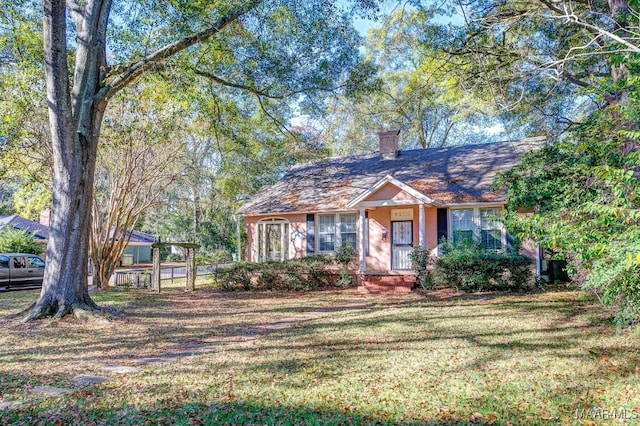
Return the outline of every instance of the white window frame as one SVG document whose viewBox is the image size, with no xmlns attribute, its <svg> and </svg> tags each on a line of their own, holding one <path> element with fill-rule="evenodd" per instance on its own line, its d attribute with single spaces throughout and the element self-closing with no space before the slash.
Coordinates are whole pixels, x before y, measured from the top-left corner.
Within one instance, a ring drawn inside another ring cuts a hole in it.
<svg viewBox="0 0 640 426">
<path fill-rule="evenodd" d="M 286 219 L 278 217 L 274 218 L 267 218 L 259 220 L 256 224 L 255 238 L 256 244 L 256 253 L 258 262 L 266 262 L 270 260 L 267 255 L 266 238 L 266 225 L 280 225 L 281 245 L 280 261 L 289 260 L 289 233 L 291 229 L 290 221 Z M 262 226 L 262 233 L 259 231 Z"/>
<path fill-rule="evenodd" d="M 337 237 L 339 224 L 335 214 L 318 214 L 316 218 L 317 220 L 316 231 L 317 239 L 316 248 L 316 252 L 321 253 L 333 253 L 338 245 L 338 239 Z M 320 231 L 320 222 L 323 217 L 333 217 L 333 233 L 323 232 Z M 333 240 L 334 246 L 333 250 L 321 250 L 321 240 L 323 235 L 333 235 Z"/>
<path fill-rule="evenodd" d="M 455 230 L 453 220 L 453 212 L 456 210 L 472 210 L 473 229 L 473 238 L 475 242 L 480 242 L 482 245 L 482 211 L 484 210 L 495 209 L 501 211 L 505 208 L 501 205 L 480 205 L 478 206 L 467 206 L 469 207 L 462 206 L 453 208 L 449 208 L 449 216 L 448 220 L 449 228 L 449 241 L 453 243 Z M 489 250 L 494 250 L 500 252 L 506 251 L 507 245 L 507 232 L 504 224 L 500 223 L 501 237 L 501 243 L 502 247 L 499 249 L 486 249 Z"/>
<path fill-rule="evenodd" d="M 338 215 L 339 217 L 339 227 L 336 227 L 337 232 L 337 236 L 336 240 L 338 241 L 338 247 L 340 247 L 344 244 L 343 234 L 353 234 L 355 238 L 354 237 L 353 243 L 353 247 L 355 250 L 359 250 L 358 245 L 358 219 L 359 215 L 355 213 L 343 213 Z M 354 219 L 353 224 L 355 227 L 353 232 L 344 232 L 341 226 L 345 223 L 344 216 L 353 216 Z"/>
<path fill-rule="evenodd" d="M 358 217 L 358 212 L 343 212 L 341 213 L 322 213 L 316 214 L 315 221 L 315 230 L 316 240 L 315 245 L 316 253 L 330 254 L 334 253 L 338 248 L 342 246 L 342 216 L 355 216 L 355 249 L 359 251 L 358 242 L 358 237 L 360 230 Z M 334 250 L 321 250 L 320 247 L 321 234 L 320 229 L 320 217 L 332 216 L 334 219 Z M 354 234 L 350 232 L 349 234 Z"/>
<path fill-rule="evenodd" d="M 451 209 L 451 230 L 452 228 L 451 237 L 451 242 L 454 243 L 456 242 L 456 232 L 466 232 L 471 231 L 471 236 L 472 240 L 476 240 L 478 236 L 477 228 L 477 224 L 475 218 L 477 212 L 472 208 L 459 208 L 455 209 Z M 470 229 L 456 229 L 454 225 L 455 225 L 455 221 L 454 217 L 456 212 L 471 212 L 471 224 Z M 464 238 L 467 239 L 467 237 Z"/>
<path fill-rule="evenodd" d="M 483 216 L 483 211 L 490 210 L 497 210 L 497 216 L 498 218 L 503 208 L 495 207 L 479 207 L 480 223 L 479 231 L 480 237 L 480 242 L 486 250 L 489 250 L 499 252 L 504 252 L 507 246 L 505 226 L 497 220 L 487 220 L 487 218 Z M 484 242 L 482 238 L 482 231 L 493 231 L 496 230 L 500 231 L 500 240 L 501 248 L 485 247 Z"/>
</svg>

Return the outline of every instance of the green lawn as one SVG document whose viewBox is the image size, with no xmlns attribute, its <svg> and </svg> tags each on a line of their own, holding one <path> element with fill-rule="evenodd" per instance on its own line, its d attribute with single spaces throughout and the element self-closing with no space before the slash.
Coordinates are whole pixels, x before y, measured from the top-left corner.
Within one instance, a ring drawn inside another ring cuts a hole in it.
<svg viewBox="0 0 640 426">
<path fill-rule="evenodd" d="M 610 327 L 600 307 L 576 292 L 551 292 L 534 295 L 456 295 L 442 291 L 421 295 L 361 297 L 352 291 L 299 293 L 222 293 L 206 288 L 189 294 L 173 288 L 159 295 L 143 291 L 113 292 L 93 295 L 100 305 L 116 307 L 122 314 L 108 322 L 69 319 L 55 323 L 20 324 L 12 320 L 0 321 L 0 402 L 34 401 L 0 412 L 0 424 L 62 423 L 67 424 L 420 424 L 431 422 L 437 424 L 582 424 L 601 423 L 606 415 L 594 409 L 626 409 L 629 419 L 640 413 L 640 337 L 635 329 L 618 331 Z M 176 352 L 174 363 L 142 365 L 140 373 L 115 375 L 99 371 L 106 364 L 135 365 L 141 357 L 167 356 Z M 0 293 L 0 316 L 15 312 L 36 297 L 36 292 Z M 108 382 L 82 387 L 73 383 L 76 374 L 96 374 L 112 377 Z M 47 397 L 33 396 L 35 386 L 54 386 L 74 389 L 71 393 Z M 596 417 L 575 418 L 576 410 L 587 410 Z M 203 352 L 196 356 L 182 356 L 190 349 Z"/>
</svg>

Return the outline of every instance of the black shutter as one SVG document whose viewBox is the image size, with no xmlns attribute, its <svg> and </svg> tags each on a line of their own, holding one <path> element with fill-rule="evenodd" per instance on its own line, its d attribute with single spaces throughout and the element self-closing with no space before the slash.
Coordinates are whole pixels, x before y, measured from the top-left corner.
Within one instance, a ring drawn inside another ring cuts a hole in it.
<svg viewBox="0 0 640 426">
<path fill-rule="evenodd" d="M 516 243 L 514 238 L 507 230 L 507 251 L 510 252 L 515 252 L 516 247 Z"/>
<path fill-rule="evenodd" d="M 307 238 L 307 254 L 311 254 L 315 253 L 315 214 L 307 214 L 306 222 L 307 228 L 306 226 Z"/>
<path fill-rule="evenodd" d="M 437 208 L 437 239 L 439 245 L 442 238 L 448 238 L 448 214 L 447 208 Z"/>
<path fill-rule="evenodd" d="M 363 237 L 365 241 L 365 256 L 369 256 L 370 249 L 369 246 L 369 218 L 368 211 L 365 211 L 365 223 L 364 225 L 365 229 L 361 231 L 363 232 Z M 360 247 L 358 247 L 358 250 L 360 250 Z"/>
</svg>

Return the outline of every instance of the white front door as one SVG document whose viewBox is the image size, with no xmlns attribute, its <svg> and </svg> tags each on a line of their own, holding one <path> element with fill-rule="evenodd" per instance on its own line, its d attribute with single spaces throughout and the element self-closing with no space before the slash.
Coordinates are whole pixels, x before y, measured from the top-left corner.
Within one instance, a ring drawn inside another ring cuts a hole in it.
<svg viewBox="0 0 640 426">
<path fill-rule="evenodd" d="M 258 258 L 260 262 L 269 261 L 278 261 L 287 260 L 288 256 L 289 223 L 283 220 L 275 219 L 269 219 L 258 222 L 258 232 L 257 236 L 258 244 Z"/>
<path fill-rule="evenodd" d="M 281 224 L 266 224 L 266 231 L 265 235 L 266 239 L 265 243 L 266 247 L 266 261 L 281 261 L 283 256 L 282 255 L 282 239 L 283 235 L 282 228 Z"/>
<path fill-rule="evenodd" d="M 392 270 L 411 270 L 412 268 L 411 254 L 413 250 L 413 221 L 409 220 L 410 221 L 397 221 L 391 222 L 392 226 Z"/>
</svg>

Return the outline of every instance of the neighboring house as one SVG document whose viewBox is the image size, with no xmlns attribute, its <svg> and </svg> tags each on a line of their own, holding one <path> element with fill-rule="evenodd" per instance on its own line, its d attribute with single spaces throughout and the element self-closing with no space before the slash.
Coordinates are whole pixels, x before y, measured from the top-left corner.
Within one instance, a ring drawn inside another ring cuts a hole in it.
<svg viewBox="0 0 640 426">
<path fill-rule="evenodd" d="M 131 231 L 131 233 L 129 241 L 123 253 L 121 264 L 125 266 L 133 264 L 148 263 L 152 263 L 152 245 L 155 241 L 155 236 L 139 231 Z"/>
<path fill-rule="evenodd" d="M 238 214 L 244 217 L 248 238 L 247 261 L 262 261 L 298 258 L 315 253 L 333 253 L 340 245 L 350 244 L 359 251 L 359 271 L 362 275 L 405 274 L 412 269 L 410 254 L 415 246 L 425 247 L 434 254 L 438 254 L 438 242 L 443 237 L 453 239 L 473 236 L 488 249 L 501 250 L 507 248 L 510 238 L 500 222 L 491 220 L 491 215 L 499 215 L 505 204 L 505 193 L 490 189 L 497 173 L 512 168 L 525 152 L 541 148 L 546 141 L 541 137 L 487 144 L 397 151 L 399 130 L 380 133 L 380 154 L 352 156 L 327 159 L 293 168 L 276 184 L 263 188 L 240 209 Z"/>
<path fill-rule="evenodd" d="M 0 217 L 0 228 L 7 226 L 9 226 L 16 230 L 26 230 L 42 243 L 43 247 L 47 245 L 49 231 L 48 227 L 42 224 L 13 214 L 12 216 Z"/>
<path fill-rule="evenodd" d="M 127 264 L 150 263 L 152 259 L 151 256 L 151 246 L 155 240 L 154 236 L 146 233 L 134 230 L 124 251 L 122 263 Z M 18 230 L 25 229 L 34 235 L 37 239 L 42 241 L 43 247 L 45 247 L 48 241 L 50 217 L 50 209 L 45 209 L 40 216 L 40 222 L 37 222 L 14 215 L 15 216 L 0 217 L 0 228 L 6 225 L 10 226 Z"/>
</svg>

